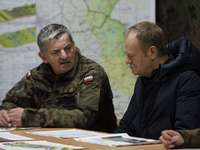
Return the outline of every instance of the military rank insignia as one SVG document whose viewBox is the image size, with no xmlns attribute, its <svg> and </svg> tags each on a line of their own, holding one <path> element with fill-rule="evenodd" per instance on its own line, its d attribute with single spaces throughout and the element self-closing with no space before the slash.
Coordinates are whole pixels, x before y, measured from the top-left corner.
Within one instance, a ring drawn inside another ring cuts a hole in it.
<svg viewBox="0 0 200 150">
<path fill-rule="evenodd" d="M 93 81 L 93 76 L 89 76 L 84 78 L 84 82 Z"/>
<path fill-rule="evenodd" d="M 29 69 L 29 71 L 26 75 L 28 79 L 30 75 L 31 77 L 31 73 Z"/>
</svg>

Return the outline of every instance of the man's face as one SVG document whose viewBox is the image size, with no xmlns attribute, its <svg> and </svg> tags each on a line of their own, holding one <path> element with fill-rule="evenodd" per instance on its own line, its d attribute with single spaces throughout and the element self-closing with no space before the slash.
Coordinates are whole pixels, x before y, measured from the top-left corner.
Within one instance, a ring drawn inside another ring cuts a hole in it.
<svg viewBox="0 0 200 150">
<path fill-rule="evenodd" d="M 74 44 L 70 39 L 67 33 L 64 33 L 59 39 L 53 38 L 52 40 L 46 41 L 45 40 L 45 44 L 47 48 L 46 54 L 39 52 L 39 55 L 42 59 L 44 63 L 49 63 L 53 69 L 56 75 L 60 74 L 65 73 L 71 70 L 75 65 L 75 55 Z"/>
<path fill-rule="evenodd" d="M 126 55 L 125 63 L 130 65 L 130 69 L 131 69 L 133 74 L 136 75 L 150 77 L 151 75 L 152 70 L 151 69 L 151 59 L 149 55 L 148 50 L 146 56 L 142 49 L 138 44 L 138 41 L 136 36 L 136 32 L 132 31 L 131 31 L 126 38 L 125 43 L 125 52 L 127 56 Z"/>
</svg>

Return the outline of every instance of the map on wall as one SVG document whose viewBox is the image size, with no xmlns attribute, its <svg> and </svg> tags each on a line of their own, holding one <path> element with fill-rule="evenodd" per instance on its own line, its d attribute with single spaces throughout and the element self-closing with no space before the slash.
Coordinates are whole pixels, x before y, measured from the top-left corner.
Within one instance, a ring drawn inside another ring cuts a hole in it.
<svg viewBox="0 0 200 150">
<path fill-rule="evenodd" d="M 132 74 L 130 69 L 125 64 L 124 42 L 123 31 L 134 24 L 144 20 L 148 21 L 155 22 L 155 4 L 154 0 L 48 0 L 48 5 L 46 0 L 24 1 L 24 3 L 21 3 L 20 9 L 26 12 L 27 15 L 18 17 L 13 15 L 10 12 L 16 13 L 16 8 L 20 6 L 13 6 L 5 11 L 7 6 L 0 8 L 0 16 L 2 12 L 9 12 L 11 15 L 6 15 L 8 19 L 6 22 L 4 18 L 3 25 L 0 18 L 0 26 L 4 27 L 4 32 L 0 32 L 0 44 L 1 46 L 0 53 L 6 56 L 5 60 L 9 58 L 9 51 L 7 47 L 9 47 L 12 55 L 18 52 L 22 51 L 25 59 L 30 52 L 35 53 L 28 57 L 34 63 L 29 64 L 30 68 L 39 63 L 37 54 L 39 50 L 38 49 L 34 38 L 45 25 L 52 23 L 59 23 L 65 25 L 70 30 L 76 45 L 80 49 L 82 54 L 99 63 L 103 66 L 109 77 L 114 98 L 113 100 L 117 117 L 117 118 L 121 118 L 126 110 L 129 102 L 133 93 L 136 77 Z M 0 73 L 1 76 L 7 76 L 6 70 Z M 21 23 L 21 27 L 16 28 L 16 22 Z M 9 24 L 13 30 L 9 30 L 5 27 Z M 3 96 L 0 88 L 0 97 L 2 100 L 5 95 Z M 0 84 L 7 84 L 6 82 L 0 80 Z M 0 70 L 4 63 L 0 61 Z M 24 74 L 21 72 L 20 78 L 22 78 L 28 70 Z M 8 68 L 13 68 L 12 64 L 9 64 Z M 34 8 L 35 7 L 36 12 L 34 15 Z M 12 79 L 12 76 L 8 77 Z M 12 83 L 8 81 L 8 84 Z M 4 89 L 4 94 L 6 90 Z M 29 13 L 33 12 L 33 14 Z M 14 61 L 12 61 L 13 65 Z"/>
<path fill-rule="evenodd" d="M 35 13 L 36 1 L 34 0 L 22 0 L 18 1 L 14 0 L 1 0 L 0 3 L 0 103 L 5 98 L 5 94 L 32 68 L 38 64 L 38 55 L 37 57 L 38 49 L 36 43 L 36 11 Z"/>
</svg>

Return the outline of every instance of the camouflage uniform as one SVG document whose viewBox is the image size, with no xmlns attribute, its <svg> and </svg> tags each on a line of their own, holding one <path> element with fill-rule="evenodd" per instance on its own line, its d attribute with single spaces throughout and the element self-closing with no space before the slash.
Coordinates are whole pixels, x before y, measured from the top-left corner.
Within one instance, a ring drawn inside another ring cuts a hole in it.
<svg viewBox="0 0 200 150">
<path fill-rule="evenodd" d="M 57 75 L 54 74 L 52 69 L 49 64 L 45 64 L 43 63 L 37 67 L 31 70 L 31 76 L 24 76 L 21 81 L 16 84 L 7 94 L 5 99 L 0 107 L 0 110 L 4 109 L 9 110 L 12 108 L 20 107 L 25 108 L 22 117 L 22 125 L 25 126 L 56 127 L 71 127 L 95 130 L 98 131 L 113 132 L 116 128 L 116 117 L 114 113 L 114 109 L 112 101 L 113 96 L 110 87 L 109 80 L 104 70 L 100 65 L 93 61 L 81 55 L 80 51 L 77 48 L 76 57 L 76 63 L 73 69 L 65 74 Z M 85 80 L 89 76 L 90 81 Z"/>
<path fill-rule="evenodd" d="M 200 148 L 200 128 L 196 128 L 198 129 L 190 130 L 180 130 L 177 132 L 181 133 L 182 137 L 183 135 L 184 140 L 184 144 L 180 147 L 178 148 Z"/>
</svg>

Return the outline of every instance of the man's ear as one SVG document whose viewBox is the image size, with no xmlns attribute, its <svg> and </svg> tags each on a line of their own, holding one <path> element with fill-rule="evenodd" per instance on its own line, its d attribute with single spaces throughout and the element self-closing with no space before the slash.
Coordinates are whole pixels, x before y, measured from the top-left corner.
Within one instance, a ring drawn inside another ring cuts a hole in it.
<svg viewBox="0 0 200 150">
<path fill-rule="evenodd" d="M 149 49 L 151 60 L 154 60 L 156 57 L 158 52 L 156 47 L 154 46 L 150 46 Z"/>
<path fill-rule="evenodd" d="M 44 53 L 43 52 L 39 52 L 38 54 L 39 56 L 46 65 L 48 62 Z"/>
</svg>

